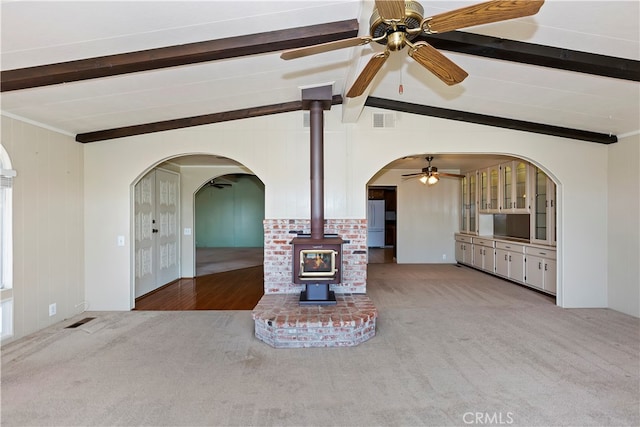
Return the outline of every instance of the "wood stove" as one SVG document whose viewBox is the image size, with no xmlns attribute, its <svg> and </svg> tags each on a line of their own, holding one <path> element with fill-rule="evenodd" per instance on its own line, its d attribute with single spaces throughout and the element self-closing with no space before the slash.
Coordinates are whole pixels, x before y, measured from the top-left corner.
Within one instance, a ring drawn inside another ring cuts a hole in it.
<svg viewBox="0 0 640 427">
<path fill-rule="evenodd" d="M 300 293 L 300 304 L 316 304 L 321 305 L 336 304 L 335 294 L 329 288 L 331 284 L 337 284 L 341 283 L 342 261 L 342 245 L 343 241 L 338 235 L 324 235 L 324 182 L 323 111 L 331 109 L 332 99 L 332 90 L 331 86 L 302 89 L 302 107 L 310 111 L 310 162 L 311 204 L 311 234 L 300 234 L 292 240 L 293 248 L 293 283 L 305 285 L 305 290 Z"/>
</svg>

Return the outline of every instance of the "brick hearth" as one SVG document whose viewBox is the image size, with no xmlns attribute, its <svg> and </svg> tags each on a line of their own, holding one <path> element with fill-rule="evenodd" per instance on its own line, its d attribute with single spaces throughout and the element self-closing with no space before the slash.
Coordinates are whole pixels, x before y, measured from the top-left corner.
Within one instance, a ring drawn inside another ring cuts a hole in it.
<svg viewBox="0 0 640 427">
<path fill-rule="evenodd" d="M 370 299 L 364 294 L 355 294 L 343 293 L 336 295 L 337 304 L 329 306 L 300 306 L 299 301 L 299 294 L 265 294 L 251 313 L 255 322 L 255 336 L 262 341 L 276 348 L 338 347 L 355 346 L 375 336 L 377 310 Z"/>
</svg>

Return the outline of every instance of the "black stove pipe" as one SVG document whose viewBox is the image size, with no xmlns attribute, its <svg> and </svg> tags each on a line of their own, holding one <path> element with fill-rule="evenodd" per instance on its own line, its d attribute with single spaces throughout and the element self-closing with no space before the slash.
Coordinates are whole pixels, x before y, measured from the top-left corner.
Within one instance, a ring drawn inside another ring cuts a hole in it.
<svg viewBox="0 0 640 427">
<path fill-rule="evenodd" d="M 311 239 L 323 239 L 324 235 L 324 145 L 323 136 L 324 132 L 323 113 L 323 101 L 312 101 L 310 104 L 310 180 L 311 186 L 310 190 L 311 216 Z"/>
</svg>

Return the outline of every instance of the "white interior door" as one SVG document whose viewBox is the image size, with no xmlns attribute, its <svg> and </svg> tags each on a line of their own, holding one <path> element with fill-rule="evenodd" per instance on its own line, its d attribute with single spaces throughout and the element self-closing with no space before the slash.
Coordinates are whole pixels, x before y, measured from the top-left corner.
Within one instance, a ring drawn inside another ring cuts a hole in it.
<svg viewBox="0 0 640 427">
<path fill-rule="evenodd" d="M 150 172 L 137 183 L 134 189 L 135 277 L 135 298 L 139 297 L 179 278 L 178 245 L 178 226 L 179 174 L 157 169 Z"/>
<path fill-rule="evenodd" d="M 156 220 L 155 227 L 156 231 L 157 257 L 157 287 L 161 286 L 179 278 L 178 245 L 178 223 L 179 175 L 168 171 L 160 170 L 156 170 Z"/>
</svg>

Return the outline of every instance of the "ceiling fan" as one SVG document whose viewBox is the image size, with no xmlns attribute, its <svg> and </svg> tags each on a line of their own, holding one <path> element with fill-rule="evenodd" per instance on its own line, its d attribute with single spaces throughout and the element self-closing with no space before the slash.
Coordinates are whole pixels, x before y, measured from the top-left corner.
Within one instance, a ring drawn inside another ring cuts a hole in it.
<svg viewBox="0 0 640 427">
<path fill-rule="evenodd" d="M 452 85 L 462 82 L 469 74 L 425 41 L 411 42 L 422 33 L 429 34 L 444 33 L 462 28 L 501 21 L 533 15 L 537 13 L 545 0 L 513 0 L 509 1 L 493 0 L 453 10 L 424 18 L 424 8 L 415 0 L 375 0 L 375 8 L 370 19 L 370 36 L 356 37 L 286 51 L 281 54 L 282 59 L 289 60 L 343 48 L 359 46 L 374 42 L 385 45 L 384 52 L 374 54 L 347 93 L 348 99 L 362 95 L 391 53 L 409 47 L 408 55 L 448 85 Z"/>
<path fill-rule="evenodd" d="M 213 179 L 208 182 L 208 186 L 210 186 L 216 188 L 221 189 L 225 187 L 230 187 L 233 185 L 230 183 L 225 183 L 217 182 L 215 181 L 217 180 Z"/>
<path fill-rule="evenodd" d="M 411 178 L 420 176 L 419 180 L 424 184 L 431 185 L 435 184 L 439 181 L 440 177 L 464 178 L 464 175 L 439 172 L 438 171 L 437 167 L 431 166 L 431 161 L 433 160 L 433 156 L 429 156 L 425 158 L 428 162 L 428 166 L 422 169 L 422 171 L 418 173 L 406 174 L 402 175 L 402 177 Z"/>
</svg>

